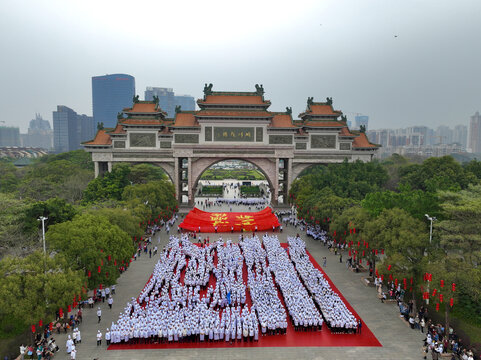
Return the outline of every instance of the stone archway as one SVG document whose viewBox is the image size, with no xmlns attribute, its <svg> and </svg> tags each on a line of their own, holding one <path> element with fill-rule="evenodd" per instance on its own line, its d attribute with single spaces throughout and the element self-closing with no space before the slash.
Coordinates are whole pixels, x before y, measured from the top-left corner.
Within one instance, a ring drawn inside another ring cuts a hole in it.
<svg viewBox="0 0 481 360">
<path fill-rule="evenodd" d="M 278 188 L 277 173 L 277 165 L 275 159 L 257 158 L 242 158 L 222 157 L 216 158 L 213 157 L 209 158 L 199 158 L 191 160 L 191 172 L 189 178 L 189 203 L 193 203 L 194 191 L 197 187 L 199 181 L 202 174 L 213 165 L 221 161 L 228 160 L 239 160 L 248 162 L 256 166 L 264 175 L 269 185 L 272 194 L 271 201 L 273 204 L 277 204 L 277 192 Z"/>
</svg>

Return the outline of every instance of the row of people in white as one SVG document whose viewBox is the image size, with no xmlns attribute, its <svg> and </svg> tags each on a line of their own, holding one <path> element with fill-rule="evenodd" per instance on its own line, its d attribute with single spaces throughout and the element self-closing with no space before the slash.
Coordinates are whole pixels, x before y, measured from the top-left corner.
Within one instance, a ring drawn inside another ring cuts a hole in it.
<svg viewBox="0 0 481 360">
<path fill-rule="evenodd" d="M 263 242 L 266 250 L 269 263 L 269 269 L 275 276 L 275 280 L 279 287 L 284 298 L 286 305 L 295 327 L 314 328 L 321 327 L 323 322 L 322 318 L 312 299 L 309 295 L 306 289 L 299 279 L 295 269 L 292 263 L 289 259 L 286 251 L 281 247 L 277 236 L 266 235 L 263 236 Z"/>
<path fill-rule="evenodd" d="M 357 329 L 358 321 L 356 318 L 346 306 L 337 293 L 333 291 L 323 273 L 315 268 L 307 255 L 304 242 L 298 237 L 288 237 L 289 253 L 291 260 L 295 263 L 296 269 L 308 290 L 312 295 L 318 305 L 327 324 L 332 330 L 337 332 L 342 331 L 354 331 Z"/>
</svg>

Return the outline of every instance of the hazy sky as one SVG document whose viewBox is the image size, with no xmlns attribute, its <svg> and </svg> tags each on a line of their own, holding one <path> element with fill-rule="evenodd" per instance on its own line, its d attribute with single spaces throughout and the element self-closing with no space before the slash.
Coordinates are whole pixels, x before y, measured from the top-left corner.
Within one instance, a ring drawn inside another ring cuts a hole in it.
<svg viewBox="0 0 481 360">
<path fill-rule="evenodd" d="M 314 96 L 315 101 L 322 101 L 328 96 L 333 98 L 335 108 L 342 110 L 351 120 L 357 112 L 370 116 L 370 128 L 392 127 L 396 128 L 420 124 L 429 126 L 467 124 L 470 115 L 481 108 L 481 0 L 372 0 L 264 1 L 260 0 L 176 1 L 36 0 L 0 0 L 0 46 L 1 52 L 0 121 L 17 126 L 25 132 L 36 111 L 51 122 L 53 110 L 60 104 L 71 107 L 79 113 L 92 114 L 91 77 L 110 73 L 127 73 L 136 77 L 136 90 L 142 100 L 146 86 L 171 87 L 177 92 L 201 97 L 204 83 L 214 83 L 214 90 L 253 91 L 256 83 L 263 84 L 273 111 L 284 111 L 286 106 L 292 106 L 295 115 L 304 110 L 307 96 Z"/>
</svg>

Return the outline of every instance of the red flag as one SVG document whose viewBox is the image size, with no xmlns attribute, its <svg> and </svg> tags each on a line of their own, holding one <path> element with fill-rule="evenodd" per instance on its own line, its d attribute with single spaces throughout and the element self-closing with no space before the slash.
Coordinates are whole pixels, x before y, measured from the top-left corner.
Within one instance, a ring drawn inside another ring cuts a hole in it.
<svg viewBox="0 0 481 360">
<path fill-rule="evenodd" d="M 444 280 L 441 279 L 440 282 L 440 287 L 443 288 L 444 286 Z"/>
<path fill-rule="evenodd" d="M 375 272 L 376 273 L 376 277 L 379 277 L 379 273 L 377 268 Z"/>
<path fill-rule="evenodd" d="M 108 255 L 108 260 L 110 263 L 111 259 L 111 255 Z"/>
<path fill-rule="evenodd" d="M 59 310 L 59 317 L 62 318 L 63 316 L 63 310 L 61 307 Z"/>
<path fill-rule="evenodd" d="M 384 275 L 381 275 L 381 281 L 384 281 Z"/>
<path fill-rule="evenodd" d="M 116 267 L 117 263 L 116 260 L 114 260 L 114 264 Z"/>
<path fill-rule="evenodd" d="M 440 307 L 438 302 L 437 304 L 436 302 L 436 311 L 439 311 L 439 307 Z"/>
<path fill-rule="evenodd" d="M 356 231 L 356 228 L 353 228 L 353 232 L 355 235 Z"/>
<path fill-rule="evenodd" d="M 432 295 L 433 298 L 436 294 L 437 292 L 437 289 L 434 289 Z"/>
<path fill-rule="evenodd" d="M 387 268 L 389 272 L 391 269 L 392 265 L 388 265 L 388 268 Z"/>
<path fill-rule="evenodd" d="M 49 324 L 49 330 L 52 331 L 53 329 L 53 324 L 51 321 Z"/>
<path fill-rule="evenodd" d="M 452 298 L 450 298 L 450 307 L 453 307 L 454 303 L 454 299 Z"/>
<path fill-rule="evenodd" d="M 71 305 L 68 305 L 67 308 L 67 312 L 71 312 Z"/>
<path fill-rule="evenodd" d="M 101 271 L 101 266 L 98 266 L 98 273 L 102 272 Z"/>
<path fill-rule="evenodd" d="M 455 292 L 456 288 L 456 284 L 454 283 L 452 283 L 452 291 Z"/>
<path fill-rule="evenodd" d="M 31 329 L 32 333 L 35 333 L 36 332 L 36 328 L 35 325 L 31 325 Z"/>
<path fill-rule="evenodd" d="M 43 326 L 43 322 L 41 318 L 39 321 L 39 327 L 42 327 Z"/>
<path fill-rule="evenodd" d="M 101 291 L 102 289 L 102 284 L 99 284 L 99 287 Z"/>
<path fill-rule="evenodd" d="M 384 254 L 384 249 L 381 249 L 381 254 Z"/>
<path fill-rule="evenodd" d="M 443 294 L 441 294 L 443 293 L 439 294 L 439 299 L 441 304 L 443 301 Z"/>
<path fill-rule="evenodd" d="M 91 272 L 89 269 L 88 274 L 88 278 L 92 277 L 91 276 Z"/>
<path fill-rule="evenodd" d="M 392 281 L 393 279 L 392 274 L 389 274 L 389 280 Z"/>
<path fill-rule="evenodd" d="M 396 277 L 395 282 L 395 287 L 399 286 L 398 285 L 398 280 Z"/>
</svg>

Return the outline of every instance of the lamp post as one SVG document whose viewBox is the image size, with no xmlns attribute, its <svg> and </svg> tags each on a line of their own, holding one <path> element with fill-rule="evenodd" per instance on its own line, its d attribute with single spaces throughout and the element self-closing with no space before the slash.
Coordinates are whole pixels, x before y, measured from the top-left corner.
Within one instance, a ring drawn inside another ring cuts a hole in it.
<svg viewBox="0 0 481 360">
<path fill-rule="evenodd" d="M 46 256 L 46 251 L 45 234 L 45 220 L 48 220 L 48 218 L 43 216 L 41 216 L 36 220 L 41 221 L 42 221 L 42 234 L 43 244 L 44 256 Z"/>
<path fill-rule="evenodd" d="M 437 220 L 436 219 L 436 217 L 432 217 L 427 214 L 425 214 L 426 218 L 430 221 L 430 233 L 429 238 L 430 246 L 432 243 L 432 239 L 433 221 Z M 428 279 L 427 284 L 427 292 L 430 293 L 429 284 L 430 286 L 430 282 Z M 429 304 L 429 296 L 426 300 L 426 304 L 430 305 Z"/>
<path fill-rule="evenodd" d="M 437 220 L 436 217 L 431 217 L 427 214 L 425 214 L 426 218 L 430 221 L 430 235 L 429 240 L 431 245 L 432 241 L 432 235 L 433 225 L 433 221 Z"/>
</svg>

